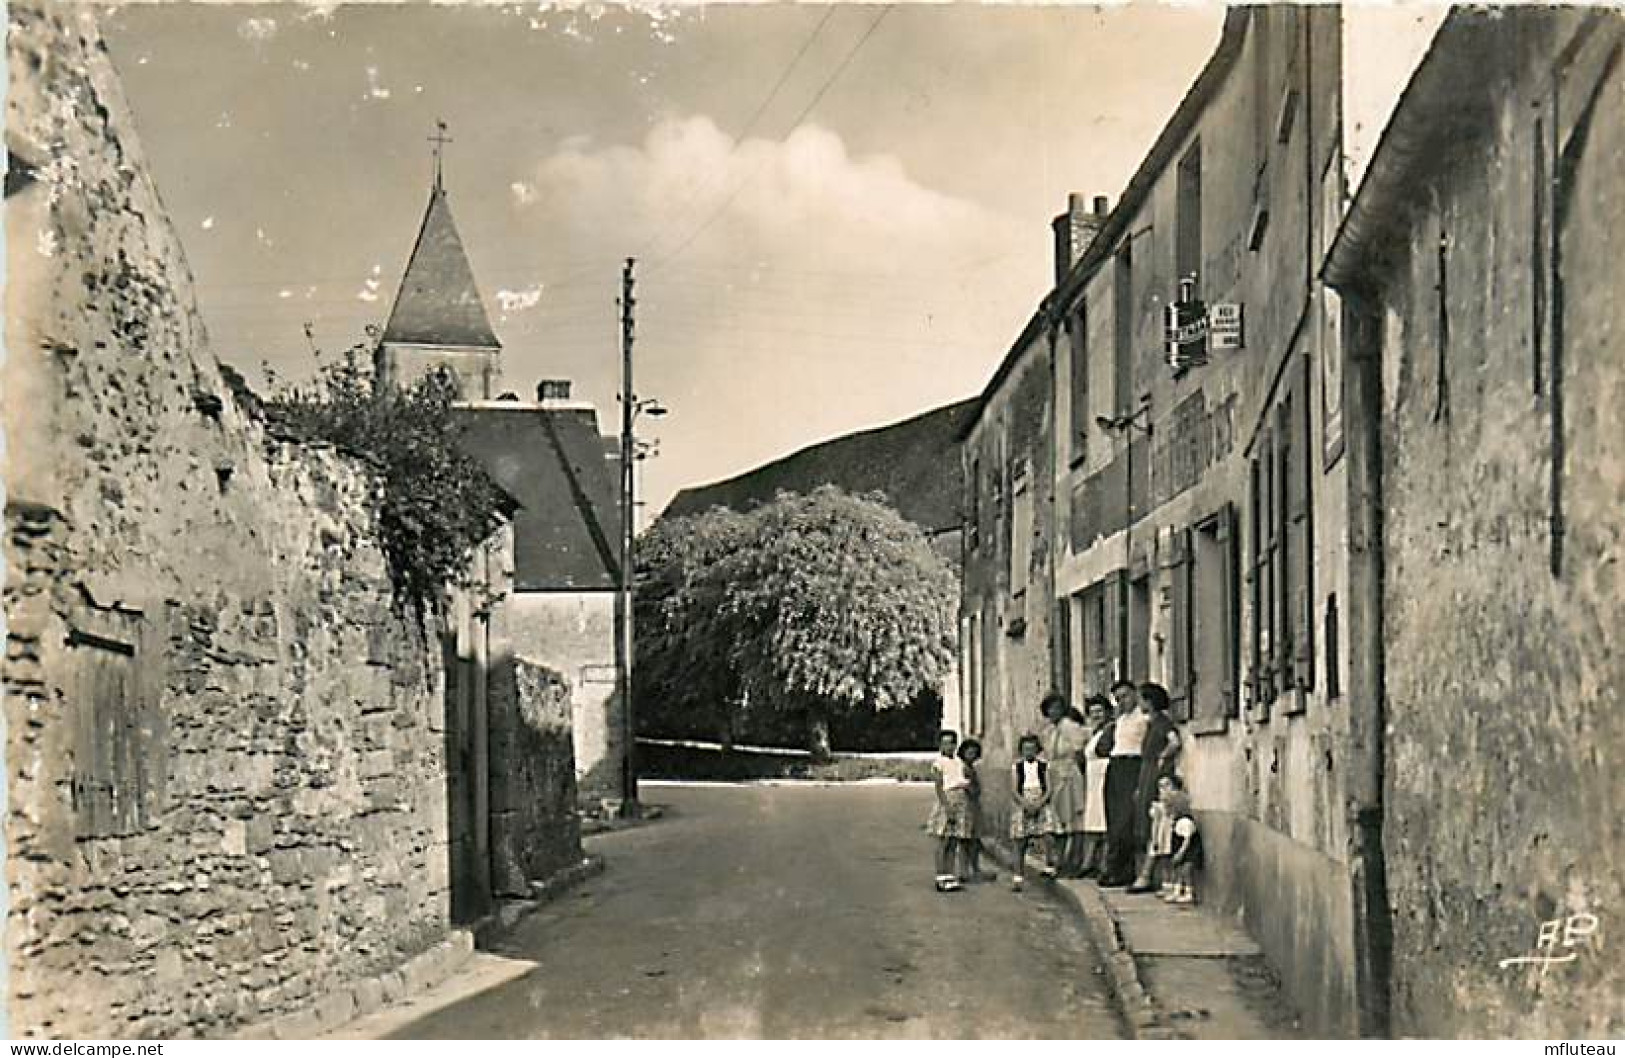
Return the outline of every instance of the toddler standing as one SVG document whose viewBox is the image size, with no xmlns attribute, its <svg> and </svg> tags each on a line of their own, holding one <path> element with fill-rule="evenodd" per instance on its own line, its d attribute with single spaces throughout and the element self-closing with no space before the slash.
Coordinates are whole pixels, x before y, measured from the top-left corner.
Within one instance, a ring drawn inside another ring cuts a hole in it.
<svg viewBox="0 0 1625 1058">
<path fill-rule="evenodd" d="M 1173 819 L 1169 812 L 1168 798 L 1179 781 L 1177 776 L 1166 775 L 1158 779 L 1156 800 L 1150 805 L 1150 836 L 1146 852 L 1146 864 L 1143 876 L 1146 889 L 1155 888 L 1160 883 L 1161 891 L 1160 896 L 1165 899 L 1171 894 L 1173 884 L 1168 864 L 1173 851 Z"/>
</svg>

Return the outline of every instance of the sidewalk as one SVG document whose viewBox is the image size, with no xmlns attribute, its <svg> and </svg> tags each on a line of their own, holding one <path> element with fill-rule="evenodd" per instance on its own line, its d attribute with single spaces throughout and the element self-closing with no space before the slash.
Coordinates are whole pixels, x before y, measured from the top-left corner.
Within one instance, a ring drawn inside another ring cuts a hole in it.
<svg viewBox="0 0 1625 1058">
<path fill-rule="evenodd" d="M 1084 916 L 1113 977 L 1124 1012 L 1138 1039 L 1302 1039 L 1300 1027 L 1258 945 L 1231 919 L 1202 905 L 1168 905 L 1152 894 L 1129 894 L 1121 889 L 1100 889 L 1093 881 L 1058 879 L 1045 883 Z M 1034 860 L 1026 872 L 1030 884 L 1042 880 Z M 998 857 L 1009 864 L 1008 854 Z"/>
</svg>

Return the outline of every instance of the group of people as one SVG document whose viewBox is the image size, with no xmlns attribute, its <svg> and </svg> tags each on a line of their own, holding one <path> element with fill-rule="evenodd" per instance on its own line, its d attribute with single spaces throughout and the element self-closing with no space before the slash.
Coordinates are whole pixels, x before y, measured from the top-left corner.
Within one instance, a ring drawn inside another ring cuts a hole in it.
<svg viewBox="0 0 1625 1058">
<path fill-rule="evenodd" d="M 1131 892 L 1160 891 L 1172 903 L 1195 903 L 1194 877 L 1202 862 L 1201 836 L 1176 765 L 1182 741 L 1169 713 L 1169 695 L 1160 684 L 1119 679 L 1110 689 L 1110 696 L 1089 695 L 1083 714 L 1054 691 L 1041 701 L 1042 729 L 1019 737 L 1012 773 L 1009 835 L 1017 854 L 1012 889 L 1021 890 L 1026 853 L 1035 841 L 1041 844 L 1046 877 L 1095 877 L 1102 887 L 1124 887 Z M 935 886 L 939 892 L 956 892 L 967 882 L 992 878 L 980 869 L 981 784 L 976 770 L 983 751 L 977 739 L 959 740 L 955 732 L 943 731 L 933 771 L 936 800 L 926 830 L 938 839 Z"/>
</svg>

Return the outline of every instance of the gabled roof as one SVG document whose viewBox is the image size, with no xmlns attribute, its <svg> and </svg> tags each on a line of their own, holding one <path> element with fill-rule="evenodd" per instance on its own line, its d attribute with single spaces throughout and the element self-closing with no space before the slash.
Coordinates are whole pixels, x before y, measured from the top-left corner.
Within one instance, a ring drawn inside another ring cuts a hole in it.
<svg viewBox="0 0 1625 1058">
<path fill-rule="evenodd" d="M 986 406 L 1045 325 L 1073 304 L 1099 267 L 1115 249 L 1118 240 L 1152 192 L 1154 186 L 1222 86 L 1240 54 L 1254 7 L 1242 6 L 1228 8 L 1216 48 L 1157 137 L 1105 221 L 1063 280 L 1043 296 L 1021 333 L 1000 362 L 957 438 L 961 441 L 968 437 Z"/>
<path fill-rule="evenodd" d="M 954 439 L 977 405 L 974 398 L 929 411 L 906 420 L 824 441 L 727 480 L 680 491 L 661 517 L 679 517 L 698 514 L 718 505 L 743 512 L 773 501 L 779 491 L 806 493 L 826 483 L 855 494 L 879 491 L 902 516 L 930 533 L 959 527 L 962 471 Z"/>
<path fill-rule="evenodd" d="M 618 586 L 620 525 L 615 474 L 598 429 L 596 412 L 590 408 L 550 408 L 528 403 L 497 401 L 456 408 L 460 444 L 520 506 L 513 518 L 516 591 L 609 590 Z"/>
<path fill-rule="evenodd" d="M 383 336 L 383 342 L 494 349 L 500 348 L 484 308 L 468 259 L 451 213 L 444 188 L 432 188 L 428 206 Z"/>
</svg>

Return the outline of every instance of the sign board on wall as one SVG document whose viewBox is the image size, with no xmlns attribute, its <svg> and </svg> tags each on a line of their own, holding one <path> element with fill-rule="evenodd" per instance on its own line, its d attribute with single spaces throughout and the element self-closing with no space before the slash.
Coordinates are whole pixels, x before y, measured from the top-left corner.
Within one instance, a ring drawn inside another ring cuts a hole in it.
<svg viewBox="0 0 1625 1058">
<path fill-rule="evenodd" d="M 1211 348 L 1220 351 L 1241 349 L 1245 346 L 1243 309 L 1240 304 L 1228 303 L 1218 303 L 1210 308 L 1208 326 Z"/>
</svg>

